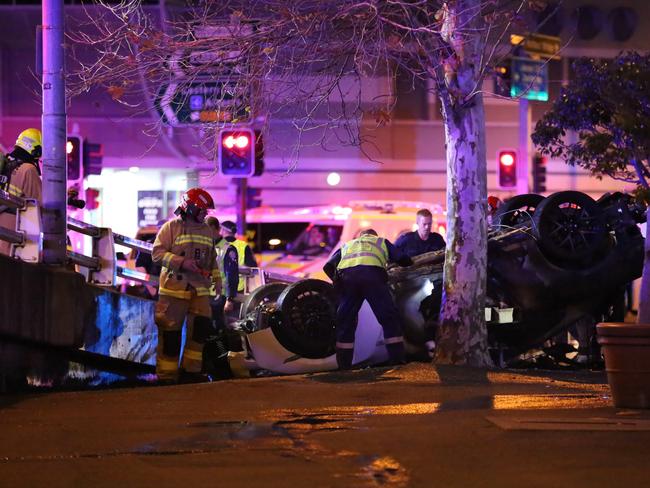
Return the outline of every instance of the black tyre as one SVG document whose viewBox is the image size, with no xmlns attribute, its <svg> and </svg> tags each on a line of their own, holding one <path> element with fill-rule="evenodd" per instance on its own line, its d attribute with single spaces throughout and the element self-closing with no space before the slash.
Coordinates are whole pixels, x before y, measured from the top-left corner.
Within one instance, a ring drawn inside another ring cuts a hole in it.
<svg viewBox="0 0 650 488">
<path fill-rule="evenodd" d="M 566 191 L 553 194 L 542 201 L 537 208 L 533 216 L 533 231 L 538 240 L 538 244 L 543 253 L 550 259 L 556 259 L 588 265 L 591 258 L 601 249 L 608 235 L 601 208 L 591 197 L 583 193 L 575 191 Z"/>
<path fill-rule="evenodd" d="M 240 319 L 244 319 L 246 315 L 250 313 L 263 303 L 276 302 L 283 291 L 288 287 L 288 283 L 271 283 L 264 285 L 257 288 L 247 296 L 240 310 Z"/>
<path fill-rule="evenodd" d="M 504 226 L 513 227 L 522 224 L 532 225 L 532 216 L 539 205 L 545 198 L 541 195 L 532 193 L 528 194 L 517 195 L 502 203 L 497 210 L 493 220 L 493 226 Z"/>
<path fill-rule="evenodd" d="M 333 285 L 324 281 L 313 279 L 307 279 L 295 283 L 286 288 L 278 298 L 277 305 L 280 311 L 281 320 L 271 324 L 271 328 L 279 342 L 288 350 L 304 357 L 314 359 L 327 357 L 335 352 L 336 299 Z"/>
</svg>

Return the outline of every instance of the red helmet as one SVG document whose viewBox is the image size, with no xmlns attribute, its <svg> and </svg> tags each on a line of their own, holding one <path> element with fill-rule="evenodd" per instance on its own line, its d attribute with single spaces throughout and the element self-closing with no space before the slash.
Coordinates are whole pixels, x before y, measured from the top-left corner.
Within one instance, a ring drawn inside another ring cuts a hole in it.
<svg viewBox="0 0 650 488">
<path fill-rule="evenodd" d="M 190 206 L 193 206 L 199 209 L 214 209 L 214 203 L 212 198 L 208 192 L 198 187 L 196 188 L 192 188 L 186 191 L 182 196 L 180 207 L 183 211 L 187 212 Z"/>
</svg>

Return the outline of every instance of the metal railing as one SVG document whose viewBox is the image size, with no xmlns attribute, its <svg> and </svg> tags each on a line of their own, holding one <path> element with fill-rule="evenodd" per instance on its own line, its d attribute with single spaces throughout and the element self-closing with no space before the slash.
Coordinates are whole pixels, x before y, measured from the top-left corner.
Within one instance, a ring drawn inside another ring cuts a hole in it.
<svg viewBox="0 0 650 488">
<path fill-rule="evenodd" d="M 152 254 L 153 244 L 116 233 L 109 228 L 100 227 L 69 217 L 67 221 L 67 230 L 92 237 L 92 256 L 87 255 L 68 250 L 67 256 L 70 262 L 78 266 L 78 270 L 84 275 L 89 283 L 104 286 L 116 286 L 118 277 L 158 287 L 159 277 L 130 268 L 117 265 L 115 245 L 124 246 L 137 251 Z M 11 256 L 29 262 L 40 262 L 42 253 L 42 231 L 39 205 L 35 200 L 23 199 L 0 190 L 0 205 L 15 210 L 17 218 L 15 230 L 0 227 L 0 239 L 11 243 Z M 275 282 L 295 282 L 301 278 L 278 273 L 268 272 L 260 268 L 240 266 L 240 274 L 246 277 L 246 286 L 245 293 L 265 284 Z"/>
</svg>

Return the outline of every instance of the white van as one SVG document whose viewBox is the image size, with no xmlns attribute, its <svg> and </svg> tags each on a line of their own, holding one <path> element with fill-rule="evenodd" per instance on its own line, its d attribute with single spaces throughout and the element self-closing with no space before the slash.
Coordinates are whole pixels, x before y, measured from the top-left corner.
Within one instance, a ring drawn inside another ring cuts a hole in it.
<svg viewBox="0 0 650 488">
<path fill-rule="evenodd" d="M 329 255 L 343 243 L 355 238 L 362 229 L 373 228 L 382 236 L 393 242 L 402 234 L 416 229 L 415 216 L 418 210 L 426 208 L 432 212 L 433 218 L 432 230 L 446 236 L 446 213 L 440 205 L 422 202 L 372 200 L 374 201 L 353 201 L 344 206 L 339 205 L 321 206 L 287 210 L 264 207 L 253 209 L 247 212 L 247 222 L 246 239 L 253 249 L 261 267 L 268 271 L 290 275 L 301 278 L 309 277 L 329 280 L 321 270 Z M 213 212 L 221 220 L 235 220 L 234 215 L 221 212 Z"/>
</svg>

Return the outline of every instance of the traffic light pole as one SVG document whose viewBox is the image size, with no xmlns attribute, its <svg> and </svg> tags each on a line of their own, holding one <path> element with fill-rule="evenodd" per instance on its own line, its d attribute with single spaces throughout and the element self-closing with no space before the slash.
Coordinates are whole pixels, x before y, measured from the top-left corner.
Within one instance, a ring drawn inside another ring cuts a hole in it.
<svg viewBox="0 0 650 488">
<path fill-rule="evenodd" d="M 517 181 L 516 190 L 518 194 L 525 194 L 530 192 L 529 186 L 530 154 L 530 143 L 531 109 L 529 104 L 529 100 L 522 96 L 519 99 L 519 125 L 518 148 Z"/>
<path fill-rule="evenodd" d="M 236 180 L 238 185 L 237 190 L 237 234 L 241 236 L 245 235 L 246 227 L 247 194 L 247 178 L 237 178 Z"/>
<path fill-rule="evenodd" d="M 66 234 L 67 226 L 66 203 L 66 120 L 64 66 L 64 0 L 43 0 L 42 7 L 43 74 L 42 79 L 42 128 L 43 144 L 42 167 L 43 192 L 42 205 L 43 239 L 43 260 L 46 264 L 63 265 L 66 261 Z"/>
</svg>

